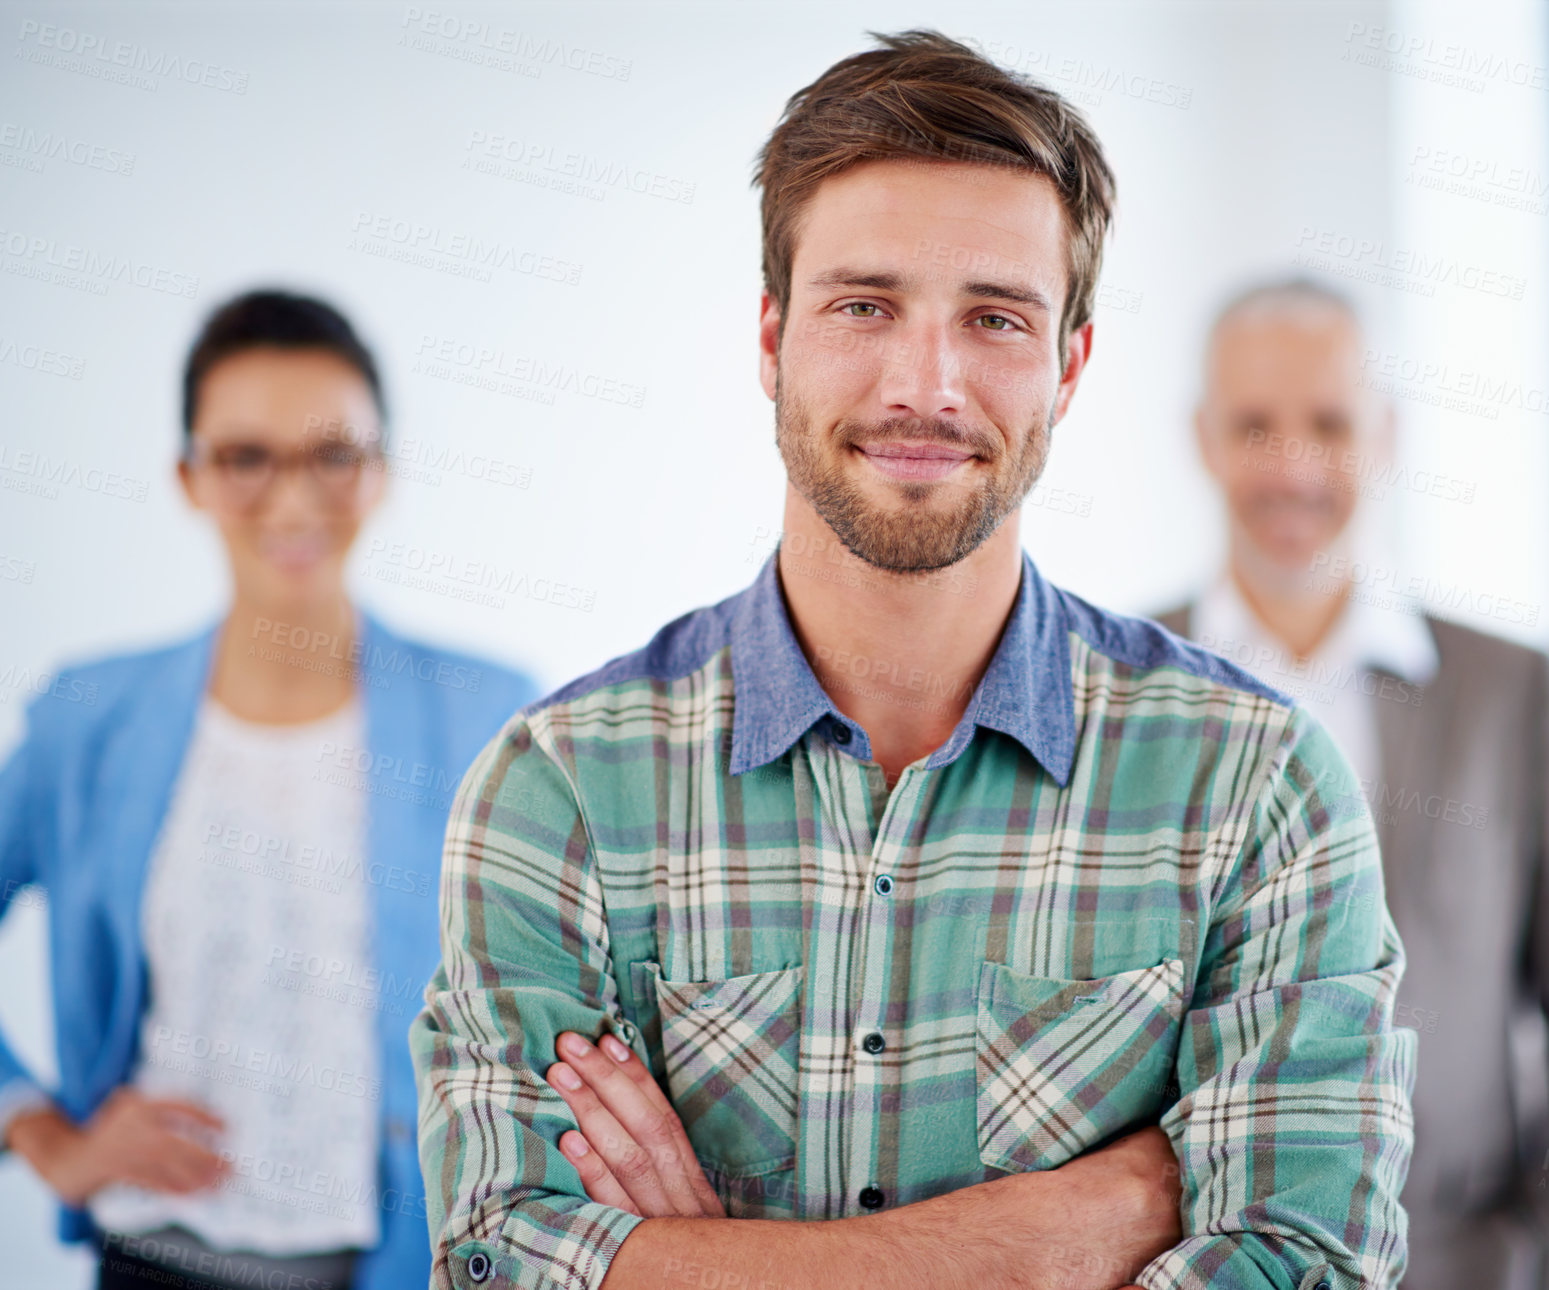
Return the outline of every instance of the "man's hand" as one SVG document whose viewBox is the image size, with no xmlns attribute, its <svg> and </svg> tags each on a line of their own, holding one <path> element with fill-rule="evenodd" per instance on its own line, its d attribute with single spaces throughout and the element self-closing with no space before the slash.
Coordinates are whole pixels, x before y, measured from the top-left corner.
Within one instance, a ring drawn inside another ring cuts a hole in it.
<svg viewBox="0 0 1549 1290">
<path fill-rule="evenodd" d="M 545 1077 L 575 1115 L 579 1128 L 560 1135 L 559 1149 L 577 1169 L 590 1199 L 645 1217 L 726 1217 L 724 1208 L 703 1174 L 678 1116 L 648 1070 L 619 1039 L 606 1034 L 596 1047 L 576 1032 L 562 1032 L 555 1045 L 561 1059 L 549 1068 Z"/>
<path fill-rule="evenodd" d="M 1160 1128 L 1151 1127 L 1125 1135 L 1102 1149 L 1084 1154 L 1045 1175 L 1055 1186 L 1049 1201 L 1060 1211 L 1059 1225 L 1076 1268 L 1095 1255 L 1102 1268 L 1095 1283 L 1110 1286 L 1122 1278 L 1122 1290 L 1133 1290 L 1132 1280 L 1146 1264 L 1178 1243 L 1182 1236 L 1180 1220 L 1181 1176 L 1169 1139 Z"/>
<path fill-rule="evenodd" d="M 61 1200 L 71 1205 L 81 1205 L 101 1187 L 120 1182 L 178 1195 L 214 1185 L 228 1168 L 227 1162 L 193 1137 L 202 1130 L 222 1130 L 224 1122 L 196 1104 L 173 1099 L 152 1099 L 127 1086 L 114 1090 L 84 1126 L 78 1126 L 53 1107 L 27 1112 L 14 1117 L 7 1134 L 8 1145 L 26 1158 Z"/>
</svg>

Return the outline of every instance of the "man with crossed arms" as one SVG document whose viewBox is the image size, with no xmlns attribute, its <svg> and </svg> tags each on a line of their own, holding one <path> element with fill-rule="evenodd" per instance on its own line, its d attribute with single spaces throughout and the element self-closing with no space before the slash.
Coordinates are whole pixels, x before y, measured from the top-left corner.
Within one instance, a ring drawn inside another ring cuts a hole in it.
<svg viewBox="0 0 1549 1290">
<path fill-rule="evenodd" d="M 420 1141 L 438 1286 L 645 1287 L 1269 1287 L 1326 1290 L 1392 1285 L 1404 1263 L 1405 1221 L 1396 1199 L 1409 1159 L 1413 1032 L 1391 1027 L 1402 953 L 1385 907 L 1374 830 L 1349 767 L 1317 722 L 1285 696 L 1147 621 L 1111 615 L 1046 582 L 1020 546 L 1018 516 L 1092 350 L 1092 302 L 1115 186 L 1095 136 L 1069 104 L 934 32 L 905 32 L 838 64 L 793 98 L 761 156 L 765 276 L 759 361 L 789 479 L 782 541 L 747 591 L 668 623 L 650 643 L 516 713 L 467 773 L 446 834 L 442 961 L 410 1034 L 421 1090 Z"/>
</svg>

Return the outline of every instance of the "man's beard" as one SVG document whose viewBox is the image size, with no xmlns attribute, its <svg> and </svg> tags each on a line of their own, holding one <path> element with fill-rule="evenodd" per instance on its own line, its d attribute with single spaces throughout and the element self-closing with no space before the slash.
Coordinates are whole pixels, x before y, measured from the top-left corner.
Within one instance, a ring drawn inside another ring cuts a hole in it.
<svg viewBox="0 0 1549 1290">
<path fill-rule="evenodd" d="M 1052 403 L 1042 429 L 1035 424 L 1024 437 L 1017 461 L 1007 470 L 1004 441 L 994 432 L 960 425 L 945 419 L 889 418 L 870 424 L 847 420 L 839 422 L 830 445 L 831 461 L 813 434 L 810 413 L 797 399 L 787 398 L 776 375 L 776 436 L 789 480 L 854 555 L 875 568 L 896 572 L 918 572 L 944 568 L 959 562 L 985 542 L 1031 490 L 1047 461 L 1054 419 Z M 914 440 L 943 443 L 972 452 L 985 462 L 988 479 L 976 487 L 949 481 L 895 481 L 905 506 L 889 511 L 868 500 L 861 488 L 846 477 L 842 463 L 852 445 L 871 445 L 889 440 Z M 960 504 L 946 508 L 925 506 L 933 491 L 949 490 L 961 497 Z"/>
</svg>

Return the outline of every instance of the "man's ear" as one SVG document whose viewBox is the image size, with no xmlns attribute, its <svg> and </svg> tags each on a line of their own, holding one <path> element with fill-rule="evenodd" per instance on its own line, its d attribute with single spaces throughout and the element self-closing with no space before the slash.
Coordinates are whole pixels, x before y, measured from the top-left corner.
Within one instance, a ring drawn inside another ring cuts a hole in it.
<svg viewBox="0 0 1549 1290">
<path fill-rule="evenodd" d="M 1221 476 L 1217 437 L 1212 431 L 1206 404 L 1203 399 L 1196 405 L 1192 421 L 1195 440 L 1201 461 L 1210 476 L 1219 481 Z"/>
<path fill-rule="evenodd" d="M 1053 408 L 1054 420 L 1057 423 L 1064 418 L 1080 377 L 1090 357 L 1093 342 L 1094 324 L 1089 321 L 1073 331 L 1067 340 L 1060 380 Z"/>
<path fill-rule="evenodd" d="M 1397 427 L 1395 403 L 1385 396 L 1377 412 L 1377 422 L 1375 438 L 1376 452 L 1379 464 L 1385 465 L 1394 461 L 1397 445 Z"/>
<path fill-rule="evenodd" d="M 778 306 L 765 290 L 761 294 L 759 328 L 759 368 L 760 382 L 768 398 L 773 402 L 776 396 L 776 384 L 782 316 Z"/>
</svg>

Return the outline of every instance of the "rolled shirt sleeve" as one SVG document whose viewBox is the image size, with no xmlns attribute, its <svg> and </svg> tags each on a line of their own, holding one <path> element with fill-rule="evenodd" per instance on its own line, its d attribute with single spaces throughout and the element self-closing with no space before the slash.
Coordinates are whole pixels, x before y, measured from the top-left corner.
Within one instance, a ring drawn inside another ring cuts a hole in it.
<svg viewBox="0 0 1549 1290">
<path fill-rule="evenodd" d="M 568 1029 L 596 1038 L 609 1029 L 633 1045 L 637 1035 L 620 1013 L 600 883 L 574 785 L 552 750 L 520 715 L 482 751 L 462 781 L 446 831 L 441 891 L 442 963 L 425 990 L 425 1005 L 409 1028 L 419 1094 L 419 1142 L 437 1287 L 489 1285 L 596 1290 L 622 1240 L 641 1218 L 591 1200 L 556 1142 L 577 1121 L 542 1076 L 555 1057 L 555 1037 Z"/>
<path fill-rule="evenodd" d="M 1176 1069 L 1181 1095 L 1161 1120 L 1181 1167 L 1184 1241 L 1146 1267 L 1138 1282 L 1149 1290 L 1266 1287 L 1282 1290 L 1348 1290 L 1395 1285 L 1405 1266 L 1407 1225 L 1399 1200 L 1414 1141 L 1410 1104 L 1418 1036 L 1391 1024 L 1404 953 L 1385 904 L 1375 828 L 1353 773 L 1321 725 L 1297 709 L 1246 818 L 1242 851 L 1216 896 L 1203 962 L 1180 1040 Z"/>
</svg>

